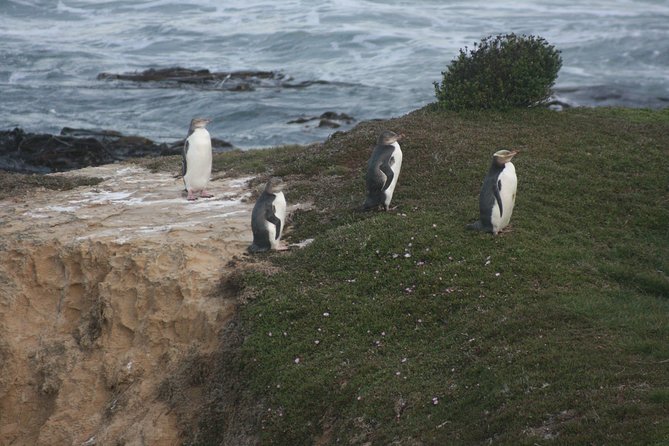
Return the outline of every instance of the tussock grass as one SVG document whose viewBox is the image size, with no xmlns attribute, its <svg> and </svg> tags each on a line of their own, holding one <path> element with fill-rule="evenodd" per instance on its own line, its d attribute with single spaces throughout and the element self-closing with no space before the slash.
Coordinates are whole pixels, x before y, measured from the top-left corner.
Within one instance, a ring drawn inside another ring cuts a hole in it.
<svg viewBox="0 0 669 446">
<path fill-rule="evenodd" d="M 281 269 L 276 275 L 247 274 L 241 282 L 255 298 L 240 309 L 241 343 L 236 351 L 234 370 L 245 387 L 241 401 L 253 401 L 261 444 L 512 444 L 666 444 L 669 439 L 669 196 L 669 110 L 574 109 L 559 113 L 541 109 L 453 113 L 427 107 L 395 120 L 362 123 L 348 133 L 335 133 L 324 145 L 245 152 L 217 157 L 217 168 L 237 173 L 279 174 L 286 177 L 288 202 L 312 200 L 315 209 L 294 215 L 292 241 L 315 237 L 315 242 L 303 250 L 268 254 L 265 258 Z M 521 151 L 514 160 L 520 184 L 510 232 L 497 237 L 464 230 L 465 225 L 477 218 L 478 192 L 493 152 L 501 146 Z M 364 167 L 376 137 L 383 128 L 405 133 L 403 167 L 394 199 L 395 212 L 359 212 L 364 197 Z M 232 397 L 218 394 L 204 414 L 196 442 L 206 444 L 225 435 L 228 411 L 216 410 Z"/>
</svg>

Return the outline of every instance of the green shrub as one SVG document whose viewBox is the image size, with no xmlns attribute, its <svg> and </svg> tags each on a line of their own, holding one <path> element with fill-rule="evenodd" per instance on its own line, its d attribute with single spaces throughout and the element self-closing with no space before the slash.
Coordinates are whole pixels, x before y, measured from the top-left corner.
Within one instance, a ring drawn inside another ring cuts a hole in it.
<svg viewBox="0 0 669 446">
<path fill-rule="evenodd" d="M 474 50 L 461 49 L 459 55 L 442 74 L 443 78 L 441 84 L 434 82 L 438 104 L 449 109 L 496 109 L 512 107 L 526 107 L 535 105 L 548 99 L 562 62 L 559 52 L 542 37 L 509 34 L 507 35 L 489 36 L 474 44 Z"/>
</svg>

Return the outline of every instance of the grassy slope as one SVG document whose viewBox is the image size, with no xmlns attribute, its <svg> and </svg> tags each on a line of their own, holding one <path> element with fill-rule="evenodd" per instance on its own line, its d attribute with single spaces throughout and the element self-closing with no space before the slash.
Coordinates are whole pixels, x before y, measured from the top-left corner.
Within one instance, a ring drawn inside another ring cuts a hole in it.
<svg viewBox="0 0 669 446">
<path fill-rule="evenodd" d="M 243 281 L 256 298 L 241 309 L 241 325 L 246 341 L 241 345 L 239 369 L 253 397 L 260 400 L 263 444 L 488 444 L 669 444 L 669 205 L 668 200 L 669 110 L 576 109 L 558 113 L 541 109 L 461 114 L 425 109 L 395 120 L 363 123 L 346 134 L 336 134 L 322 146 L 231 154 L 217 159 L 219 169 L 232 173 L 263 171 L 284 175 L 292 187 L 286 194 L 290 203 L 312 199 L 316 210 L 296 214 L 291 239 L 317 238 L 307 249 L 267 256 L 282 269 L 277 275 L 248 274 Z M 522 151 L 514 160 L 520 181 L 511 232 L 498 237 L 465 231 L 464 226 L 477 218 L 478 192 L 493 151 L 501 146 Z M 397 212 L 364 214 L 355 210 L 363 202 L 363 169 L 377 134 L 384 128 L 405 133 L 403 170 L 394 196 Z M 200 437 L 205 441 L 221 434 L 215 408 Z"/>
</svg>

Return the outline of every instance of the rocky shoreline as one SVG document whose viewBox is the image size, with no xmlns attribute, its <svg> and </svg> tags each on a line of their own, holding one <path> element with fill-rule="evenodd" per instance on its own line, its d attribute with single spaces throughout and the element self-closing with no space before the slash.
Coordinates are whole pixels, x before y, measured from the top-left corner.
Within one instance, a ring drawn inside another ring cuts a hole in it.
<svg viewBox="0 0 669 446">
<path fill-rule="evenodd" d="M 90 166 L 96 166 L 113 163 L 132 158 L 177 155 L 182 151 L 184 140 L 179 140 L 169 143 L 157 143 L 145 137 L 124 135 L 114 130 L 98 130 L 76 129 L 64 127 L 58 135 L 28 133 L 19 128 L 7 131 L 0 131 L 0 170 L 23 173 L 47 173 L 68 171 Z M 235 149 L 229 142 L 214 138 L 212 143 L 215 153 Z"/>
<path fill-rule="evenodd" d="M 30 133 L 18 127 L 11 130 L 0 131 L 0 170 L 22 173 L 53 173 L 113 163 L 131 158 L 177 155 L 181 154 L 184 140 L 179 140 L 169 143 L 157 143 L 143 136 L 127 135 L 111 130 L 63 128 L 59 134 Z M 130 82 L 155 86 L 159 88 L 176 88 L 187 86 L 216 90 L 251 91 L 257 88 L 304 88 L 317 84 L 329 84 L 329 81 L 315 80 L 294 83 L 292 78 L 278 71 L 255 71 L 215 72 L 176 67 L 158 69 L 152 68 L 140 72 L 124 73 L 99 73 L 97 80 L 113 82 Z M 312 121 L 317 121 L 319 128 L 336 128 L 353 123 L 356 119 L 345 113 L 327 111 L 318 116 L 302 116 L 288 122 L 288 124 L 301 124 L 310 128 Z M 229 142 L 214 138 L 212 144 L 215 152 L 223 152 L 236 148 Z"/>
<path fill-rule="evenodd" d="M 345 85 L 347 83 L 324 81 L 326 80 L 311 80 L 295 82 L 293 78 L 279 71 L 250 71 L 212 72 L 206 69 L 198 70 L 180 67 L 159 68 L 150 68 L 141 72 L 119 73 L 111 73 L 103 72 L 98 74 L 97 79 L 105 81 L 113 81 L 132 82 L 142 84 L 149 84 L 168 88 L 183 85 L 195 86 L 213 90 L 238 91 L 252 91 L 258 88 L 306 88 L 313 85 L 326 85 L 330 84 Z"/>
</svg>

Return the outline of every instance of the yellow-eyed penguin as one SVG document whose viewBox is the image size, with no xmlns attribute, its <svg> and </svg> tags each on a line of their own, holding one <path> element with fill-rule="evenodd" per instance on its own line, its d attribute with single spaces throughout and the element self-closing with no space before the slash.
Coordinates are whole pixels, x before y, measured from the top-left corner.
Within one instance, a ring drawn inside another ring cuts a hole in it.
<svg viewBox="0 0 669 446">
<path fill-rule="evenodd" d="M 212 148 L 210 135 L 206 128 L 206 126 L 211 120 L 202 118 L 194 118 L 191 122 L 187 138 L 186 138 L 183 150 L 183 162 L 182 171 L 184 184 L 188 194 L 187 199 L 190 201 L 195 200 L 199 197 L 205 198 L 209 198 L 213 196 L 207 192 L 206 188 L 210 179 L 212 166 Z"/>
<path fill-rule="evenodd" d="M 283 190 L 283 180 L 277 177 L 273 177 L 268 180 L 262 193 L 258 198 L 252 212 L 251 224 L 253 235 L 253 243 L 248 247 L 249 252 L 254 253 L 267 251 L 271 249 L 278 249 L 280 239 L 286 222 L 286 202 Z"/>
<path fill-rule="evenodd" d="M 480 217 L 478 221 L 467 226 L 468 229 L 479 230 L 496 234 L 509 224 L 515 202 L 517 186 L 517 178 L 515 168 L 511 160 L 518 152 L 503 149 L 494 152 L 492 163 L 483 183 L 479 198 Z"/>
<path fill-rule="evenodd" d="M 403 155 L 398 141 L 405 135 L 399 135 L 391 131 L 383 131 L 377 139 L 377 143 L 368 162 L 366 177 L 367 196 L 363 208 L 367 210 L 380 207 L 381 205 L 386 212 L 389 208 L 398 179 L 400 173 Z"/>
</svg>

